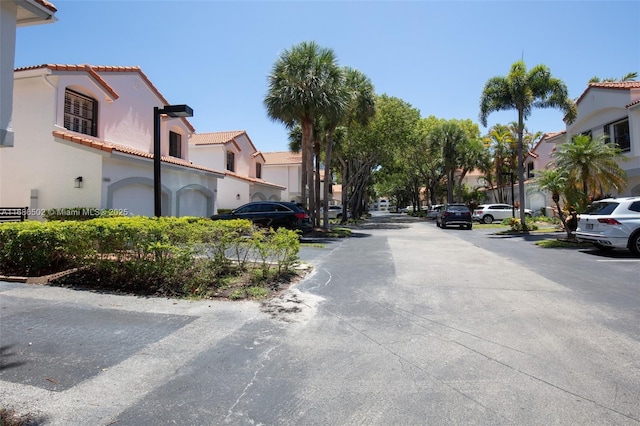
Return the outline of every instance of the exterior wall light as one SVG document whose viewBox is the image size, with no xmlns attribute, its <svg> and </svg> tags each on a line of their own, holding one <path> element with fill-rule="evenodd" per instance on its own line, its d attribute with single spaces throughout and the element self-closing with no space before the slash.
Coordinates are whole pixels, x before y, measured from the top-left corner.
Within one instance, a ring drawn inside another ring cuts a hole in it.
<svg viewBox="0 0 640 426">
<path fill-rule="evenodd" d="M 74 179 L 74 187 L 77 188 L 82 188 L 83 184 L 83 177 L 81 176 L 79 176 Z"/>
</svg>

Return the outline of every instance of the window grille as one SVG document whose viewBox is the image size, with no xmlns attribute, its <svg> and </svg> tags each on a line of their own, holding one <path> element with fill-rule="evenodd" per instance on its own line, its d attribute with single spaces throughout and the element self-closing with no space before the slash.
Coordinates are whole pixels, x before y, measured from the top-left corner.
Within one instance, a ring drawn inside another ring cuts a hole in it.
<svg viewBox="0 0 640 426">
<path fill-rule="evenodd" d="M 69 130 L 92 136 L 97 136 L 96 128 L 97 106 L 97 102 L 93 99 L 73 91 L 67 89 L 65 93 L 64 120 L 64 127 Z"/>
</svg>

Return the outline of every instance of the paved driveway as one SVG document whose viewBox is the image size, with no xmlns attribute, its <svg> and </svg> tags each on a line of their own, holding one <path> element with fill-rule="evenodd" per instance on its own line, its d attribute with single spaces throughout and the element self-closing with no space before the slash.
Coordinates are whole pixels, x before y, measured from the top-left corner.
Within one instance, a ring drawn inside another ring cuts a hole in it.
<svg viewBox="0 0 640 426">
<path fill-rule="evenodd" d="M 581 293 L 585 290 L 554 281 L 522 263 L 511 260 L 431 224 L 396 216 L 378 218 L 349 238 L 327 243 L 325 247 L 305 247 L 301 255 L 315 265 L 314 271 L 295 287 L 270 303 L 193 302 L 120 296 L 0 282 L 1 343 L 0 403 L 39 415 L 47 424 L 136 425 L 145 424 L 242 425 L 359 424 L 640 424 L 640 371 L 637 310 L 618 311 L 615 306 L 599 303 Z M 630 324 L 626 329 L 610 326 L 627 318 Z"/>
</svg>

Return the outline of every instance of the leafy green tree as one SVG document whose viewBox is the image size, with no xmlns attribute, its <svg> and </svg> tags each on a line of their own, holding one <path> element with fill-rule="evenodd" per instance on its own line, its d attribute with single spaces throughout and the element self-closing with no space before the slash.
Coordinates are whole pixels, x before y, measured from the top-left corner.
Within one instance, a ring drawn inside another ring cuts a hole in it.
<svg viewBox="0 0 640 426">
<path fill-rule="evenodd" d="M 568 96 L 568 90 L 564 82 L 552 76 L 549 68 L 544 65 L 538 65 L 527 71 L 525 63 L 517 60 L 512 66 L 508 76 L 497 76 L 490 79 L 486 82 L 481 97 L 479 118 L 481 123 L 486 127 L 488 115 L 493 112 L 515 109 L 518 114 L 518 141 L 517 150 L 518 158 L 517 163 L 519 192 L 520 218 L 522 226 L 526 228 L 524 177 L 524 169 L 523 134 L 525 129 L 524 122 L 530 115 L 534 108 L 560 108 L 565 114 L 565 118 L 568 123 L 572 123 L 576 119 L 577 111 L 575 104 Z"/>
<path fill-rule="evenodd" d="M 330 116 L 324 117 L 325 126 L 325 156 L 324 160 L 325 168 L 325 181 L 323 197 L 325 201 L 329 199 L 329 188 L 332 183 L 331 176 L 331 166 L 333 153 L 334 137 L 338 125 L 342 124 L 346 126 L 354 125 L 365 126 L 375 114 L 375 94 L 374 87 L 370 79 L 364 74 L 358 70 L 346 66 L 343 70 L 345 77 L 344 85 L 341 95 L 345 97 L 345 108 L 340 115 Z M 328 228 L 328 209 L 324 209 L 324 226 Z M 349 215 L 343 213 L 341 221 L 344 223 Z"/>
<path fill-rule="evenodd" d="M 618 163 L 622 160 L 626 159 L 617 145 L 605 142 L 605 137 L 599 137 L 594 139 L 586 135 L 577 135 L 570 140 L 558 146 L 553 154 L 555 166 L 566 174 L 569 186 L 568 190 L 576 190 L 578 195 L 575 207 L 580 211 L 584 211 L 591 200 L 604 196 L 610 189 L 620 192 L 625 188 L 627 183 L 626 174 Z"/>
<path fill-rule="evenodd" d="M 416 125 L 420 118 L 419 111 L 400 99 L 384 95 L 376 96 L 375 105 L 375 114 L 367 124 L 353 123 L 346 127 L 345 138 L 340 142 L 337 154 L 341 164 L 341 174 L 343 189 L 343 205 L 348 205 L 350 213 L 355 217 L 360 217 L 367 207 L 367 196 L 373 193 L 373 170 L 396 167 L 395 160 L 397 153 L 406 152 L 406 148 L 415 142 Z"/>
<path fill-rule="evenodd" d="M 302 186 L 301 191 L 304 203 L 307 199 L 307 185 L 312 192 L 313 170 L 312 166 L 313 148 L 313 130 L 314 120 L 321 116 L 333 117 L 339 115 L 345 108 L 344 98 L 340 95 L 344 85 L 344 74 L 338 64 L 333 50 L 321 47 L 313 42 L 303 42 L 284 51 L 275 62 L 268 78 L 268 92 L 264 100 L 268 116 L 272 119 L 284 123 L 288 128 L 298 123 L 302 130 L 301 146 L 302 154 Z M 313 203 L 314 196 L 308 197 Z"/>
</svg>

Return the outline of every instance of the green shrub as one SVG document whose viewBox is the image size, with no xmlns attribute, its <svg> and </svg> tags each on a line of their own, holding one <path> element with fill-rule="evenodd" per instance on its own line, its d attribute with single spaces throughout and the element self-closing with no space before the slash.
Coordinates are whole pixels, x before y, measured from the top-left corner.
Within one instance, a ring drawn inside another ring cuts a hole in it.
<svg viewBox="0 0 640 426">
<path fill-rule="evenodd" d="M 241 273 L 254 263 L 266 280 L 273 264 L 277 266 L 275 277 L 290 272 L 297 259 L 299 240 L 296 232 L 283 229 L 273 230 L 257 229 L 247 220 L 216 221 L 194 217 L 172 218 L 156 218 L 115 216 L 81 221 L 24 222 L 0 225 L 0 274 L 35 276 L 62 271 L 71 267 L 83 267 L 81 271 L 68 278 L 72 283 L 130 292 L 141 294 L 161 294 L 173 296 L 207 296 L 223 285 L 226 276 Z"/>
<path fill-rule="evenodd" d="M 539 228 L 534 222 L 533 218 L 528 218 L 527 217 L 524 228 L 519 218 L 509 218 L 502 220 L 502 224 L 510 226 L 512 232 L 524 232 L 536 230 Z"/>
</svg>

